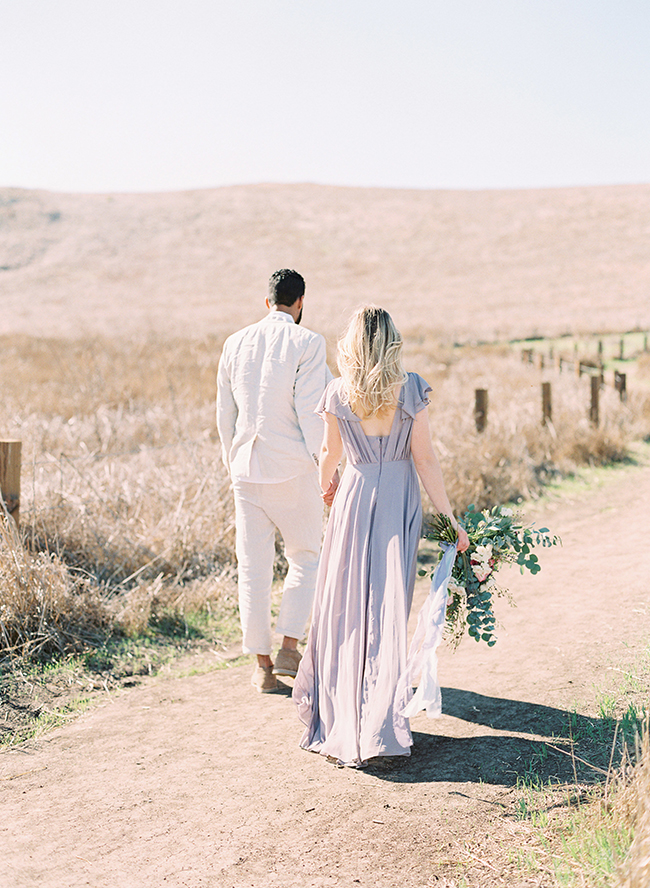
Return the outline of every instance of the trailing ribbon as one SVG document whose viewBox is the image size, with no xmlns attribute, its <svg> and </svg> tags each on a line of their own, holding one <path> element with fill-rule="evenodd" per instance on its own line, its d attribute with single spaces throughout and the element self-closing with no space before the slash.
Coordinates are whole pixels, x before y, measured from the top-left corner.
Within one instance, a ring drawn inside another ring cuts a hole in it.
<svg viewBox="0 0 650 888">
<path fill-rule="evenodd" d="M 435 570 L 432 580 L 429 594 L 418 615 L 416 629 L 409 650 L 404 678 L 406 688 L 413 687 L 418 675 L 421 675 L 418 687 L 410 702 L 401 711 L 406 718 L 412 717 L 425 708 L 428 718 L 435 718 L 441 716 L 441 693 L 437 675 L 437 648 L 441 640 L 445 622 L 448 593 L 448 586 L 457 552 L 457 544 L 440 542 L 443 555 Z"/>
</svg>

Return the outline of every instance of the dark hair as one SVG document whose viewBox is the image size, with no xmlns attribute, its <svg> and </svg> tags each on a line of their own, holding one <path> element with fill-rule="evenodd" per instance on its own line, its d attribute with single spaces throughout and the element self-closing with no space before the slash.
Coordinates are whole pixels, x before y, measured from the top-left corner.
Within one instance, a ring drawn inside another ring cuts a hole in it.
<svg viewBox="0 0 650 888">
<path fill-rule="evenodd" d="M 305 289 L 305 282 L 302 276 L 296 271 L 289 269 L 281 269 L 273 273 L 269 281 L 269 303 L 287 306 L 292 306 L 298 299 L 304 295 Z"/>
</svg>

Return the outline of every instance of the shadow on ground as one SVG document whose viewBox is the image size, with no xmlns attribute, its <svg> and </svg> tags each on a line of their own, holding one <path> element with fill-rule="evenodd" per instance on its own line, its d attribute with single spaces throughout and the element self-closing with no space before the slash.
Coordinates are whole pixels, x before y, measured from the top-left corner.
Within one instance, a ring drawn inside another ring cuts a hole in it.
<svg viewBox="0 0 650 888">
<path fill-rule="evenodd" d="M 448 716 L 501 731 L 511 732 L 519 736 L 498 736 L 490 735 L 458 738 L 434 734 L 436 722 L 432 721 L 432 733 L 413 731 L 414 744 L 411 757 L 390 757 L 370 760 L 367 773 L 379 778 L 400 783 L 448 782 L 459 783 L 484 783 L 515 786 L 522 780 L 562 783 L 596 783 L 604 780 L 611 756 L 615 725 L 612 719 L 588 718 L 573 712 L 521 701 L 486 696 L 454 688 L 443 688 L 443 714 Z M 619 736 L 615 763 L 619 761 L 621 740 Z"/>
</svg>

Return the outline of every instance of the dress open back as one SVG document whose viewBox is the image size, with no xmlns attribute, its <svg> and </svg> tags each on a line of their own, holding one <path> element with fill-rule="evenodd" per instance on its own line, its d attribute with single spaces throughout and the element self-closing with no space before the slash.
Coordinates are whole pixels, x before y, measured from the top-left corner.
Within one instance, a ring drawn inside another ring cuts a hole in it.
<svg viewBox="0 0 650 888">
<path fill-rule="evenodd" d="M 293 698 L 306 729 L 300 743 L 303 748 L 336 758 L 341 764 L 358 765 L 377 755 L 409 755 L 412 738 L 407 719 L 401 713 L 413 691 L 399 682 L 405 668 L 407 653 L 407 621 L 411 605 L 422 513 L 419 483 L 411 455 L 411 435 L 415 414 L 426 407 L 430 388 L 420 376 L 411 372 L 401 390 L 390 433 L 386 436 L 365 436 L 360 420 L 342 398 L 342 379 L 334 379 L 328 386 L 316 411 L 336 416 L 347 461 L 331 510 L 320 559 L 315 600 L 306 650 L 294 685 Z"/>
</svg>

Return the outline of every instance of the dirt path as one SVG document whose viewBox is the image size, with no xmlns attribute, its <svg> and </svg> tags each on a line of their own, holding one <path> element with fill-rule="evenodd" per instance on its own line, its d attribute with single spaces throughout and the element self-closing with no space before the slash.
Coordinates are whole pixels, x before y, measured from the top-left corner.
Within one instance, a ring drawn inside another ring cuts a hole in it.
<svg viewBox="0 0 650 888">
<path fill-rule="evenodd" d="M 594 717 L 597 688 L 649 633 L 647 547 L 642 542 L 650 498 L 650 464 L 607 472 L 588 488 L 573 487 L 527 512 L 563 537 L 563 548 L 543 552 L 543 571 L 535 579 L 512 572 L 510 586 L 519 606 L 512 610 L 504 602 L 499 615 L 505 625 L 493 650 L 465 640 L 457 652 L 442 650 L 439 670 L 443 686 L 443 718 L 431 722 L 422 714 L 412 720 L 415 743 L 412 759 L 363 771 L 339 769 L 297 747 L 301 731 L 288 694 L 257 695 L 249 685 L 249 665 L 185 678 L 157 679 L 107 700 L 104 704 L 36 742 L 0 755 L 0 888 L 158 888 L 163 885 L 217 888 L 295 888 L 366 885 L 375 888 L 420 888 L 453 884 L 462 872 L 471 886 L 552 885 L 550 880 L 507 877 L 494 861 L 526 829 L 511 816 L 517 777 L 525 772 L 543 737 L 567 731 L 568 710 Z M 557 754 L 545 766 L 549 775 L 570 778 L 568 758 Z M 420 601 L 427 588 L 418 586 Z"/>
</svg>

